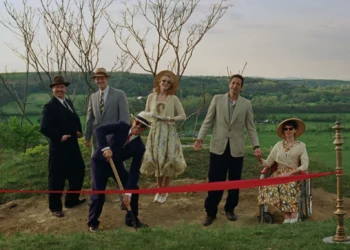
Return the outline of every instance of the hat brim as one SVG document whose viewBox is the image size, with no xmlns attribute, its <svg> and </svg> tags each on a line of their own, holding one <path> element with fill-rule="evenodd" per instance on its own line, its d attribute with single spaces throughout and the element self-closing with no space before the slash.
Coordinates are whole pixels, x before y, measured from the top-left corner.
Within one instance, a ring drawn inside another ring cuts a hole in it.
<svg viewBox="0 0 350 250">
<path fill-rule="evenodd" d="M 179 83 L 178 82 L 178 78 L 176 74 L 175 74 L 171 71 L 167 70 L 163 70 L 156 75 L 154 79 L 154 88 L 157 88 L 161 79 L 164 75 L 170 75 L 171 79 L 171 88 L 170 90 L 171 94 L 176 94 L 176 91 L 177 93 Z"/>
<path fill-rule="evenodd" d="M 296 132 L 295 137 L 296 138 L 300 137 L 305 131 L 305 123 L 301 120 L 297 118 L 290 118 L 283 121 L 278 125 L 277 130 L 277 134 L 280 138 L 285 139 L 285 135 L 283 129 L 283 124 L 284 124 L 289 121 L 294 121 L 296 122 L 298 127 Z"/>
<path fill-rule="evenodd" d="M 66 82 L 62 83 L 53 83 L 48 86 L 51 88 L 56 85 L 65 85 L 66 87 L 70 85 L 70 83 L 69 82 Z"/>
<path fill-rule="evenodd" d="M 132 114 L 130 115 L 136 120 L 140 122 L 146 126 L 150 128 L 151 126 L 150 125 L 146 123 L 142 120 L 137 117 L 136 117 Z"/>
<path fill-rule="evenodd" d="M 95 74 L 90 77 L 91 79 L 95 79 L 97 77 L 102 76 L 108 78 L 110 78 L 110 75 L 109 74 L 99 73 L 97 74 Z"/>
</svg>

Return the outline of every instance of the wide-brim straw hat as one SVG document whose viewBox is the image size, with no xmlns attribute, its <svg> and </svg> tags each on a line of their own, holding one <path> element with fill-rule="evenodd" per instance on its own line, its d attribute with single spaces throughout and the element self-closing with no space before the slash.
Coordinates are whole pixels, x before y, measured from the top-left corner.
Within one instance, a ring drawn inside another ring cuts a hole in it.
<svg viewBox="0 0 350 250">
<path fill-rule="evenodd" d="M 145 111 L 141 111 L 138 115 L 134 116 L 135 115 L 131 114 L 132 117 L 142 123 L 148 127 L 151 127 L 151 118 Z"/>
<path fill-rule="evenodd" d="M 61 76 L 55 76 L 52 83 L 49 85 L 52 89 L 53 86 L 62 84 L 66 86 L 67 86 L 71 83 L 65 81 L 65 79 Z"/>
<path fill-rule="evenodd" d="M 159 83 L 162 77 L 165 75 L 169 76 L 171 79 L 171 87 L 170 92 L 174 94 L 177 92 L 178 86 L 178 78 L 176 74 L 175 74 L 171 71 L 167 70 L 163 70 L 156 75 L 154 79 L 154 88 L 155 88 L 159 87 Z"/>
<path fill-rule="evenodd" d="M 285 135 L 283 130 L 283 126 L 286 122 L 291 121 L 295 121 L 297 124 L 297 130 L 295 136 L 295 138 L 297 138 L 301 136 L 305 131 L 305 123 L 301 120 L 297 118 L 290 118 L 283 121 L 278 125 L 277 130 L 277 134 L 280 138 L 285 139 Z"/>
<path fill-rule="evenodd" d="M 103 76 L 107 78 L 111 77 L 110 76 L 107 72 L 105 68 L 97 68 L 91 77 L 91 79 L 95 79 L 94 78 L 99 76 Z"/>
</svg>

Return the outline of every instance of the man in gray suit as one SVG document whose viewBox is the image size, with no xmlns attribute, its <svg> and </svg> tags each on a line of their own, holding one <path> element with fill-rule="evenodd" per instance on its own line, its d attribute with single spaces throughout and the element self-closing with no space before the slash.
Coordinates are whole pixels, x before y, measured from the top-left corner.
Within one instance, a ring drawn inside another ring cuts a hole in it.
<svg viewBox="0 0 350 250">
<path fill-rule="evenodd" d="M 128 104 L 125 92 L 121 90 L 115 89 L 110 87 L 108 83 L 109 75 L 104 68 L 97 68 L 91 78 L 95 81 L 99 88 L 99 90 L 91 95 L 89 99 L 88 111 L 86 125 L 85 140 L 85 144 L 87 147 L 91 147 L 91 138 L 92 140 L 92 155 L 98 149 L 98 145 L 95 133 L 96 129 L 101 125 L 123 121 L 130 125 L 130 116 Z M 123 203 L 121 203 L 121 209 L 124 210 L 126 209 Z M 120 200 L 122 200 L 122 194 L 119 195 Z M 109 135 L 107 138 L 111 137 L 113 135 Z"/>
<path fill-rule="evenodd" d="M 125 92 L 124 91 L 112 88 L 108 84 L 109 76 L 104 68 L 97 68 L 94 73 L 92 77 L 99 88 L 99 90 L 91 95 L 89 99 L 88 111 L 86 124 L 85 141 L 85 145 L 90 148 L 91 144 L 91 138 L 92 140 L 92 155 L 98 147 L 97 142 L 95 135 L 95 131 L 98 126 L 110 123 L 115 123 L 122 120 L 130 125 L 130 116 L 128 104 Z"/>
<path fill-rule="evenodd" d="M 209 182 L 225 181 L 228 173 L 229 180 L 240 180 L 243 165 L 244 149 L 244 128 L 246 128 L 248 136 L 253 146 L 256 156 L 261 155 L 261 151 L 259 147 L 259 142 L 255 127 L 252 106 L 250 101 L 240 96 L 241 91 L 244 83 L 244 78 L 238 74 L 232 76 L 229 85 L 229 93 L 214 96 L 209 108 L 194 145 L 195 152 L 200 150 L 204 139 L 209 132 L 213 127 L 213 132 L 210 144 L 210 163 L 208 175 Z M 216 217 L 218 206 L 222 198 L 223 191 L 209 191 L 205 203 L 205 207 L 207 215 L 203 223 L 204 227 L 211 225 Z M 225 206 L 226 218 L 231 221 L 237 220 L 237 216 L 233 211 L 238 204 L 239 194 L 239 189 L 234 190 L 228 190 L 228 194 Z"/>
</svg>

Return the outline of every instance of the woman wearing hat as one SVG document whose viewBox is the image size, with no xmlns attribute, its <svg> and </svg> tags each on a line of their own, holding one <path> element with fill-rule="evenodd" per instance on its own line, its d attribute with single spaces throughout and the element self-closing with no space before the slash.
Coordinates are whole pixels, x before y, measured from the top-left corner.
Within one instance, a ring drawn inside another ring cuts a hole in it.
<svg viewBox="0 0 350 250">
<path fill-rule="evenodd" d="M 146 150 L 141 168 L 141 173 L 148 175 L 154 175 L 156 176 L 158 188 L 170 186 L 171 177 L 176 176 L 184 172 L 187 165 L 183 156 L 181 145 L 175 126 L 174 127 L 176 121 L 185 120 L 186 116 L 182 105 L 178 98 L 175 94 L 178 88 L 178 78 L 172 71 L 165 70 L 158 73 L 154 80 L 154 90 L 148 97 L 145 110 L 147 112 L 153 117 L 151 129 L 146 144 Z M 168 193 L 156 194 L 154 201 L 155 202 L 163 203 L 167 201 Z M 175 117 L 175 111 L 177 114 Z"/>
<path fill-rule="evenodd" d="M 303 134 L 305 130 L 305 126 L 304 122 L 296 118 L 290 118 L 280 123 L 277 128 L 277 134 L 283 140 L 276 143 L 270 153 L 266 160 L 260 158 L 259 160 L 261 167 L 271 167 L 276 162 L 278 166 L 277 170 L 272 175 L 272 177 L 281 176 L 289 176 L 297 174 L 308 169 L 309 160 L 305 144 L 296 139 Z M 297 215 L 298 209 L 299 185 L 295 182 L 291 182 L 283 184 L 270 186 L 265 186 L 261 188 L 258 198 L 259 204 L 272 205 L 284 213 L 284 217 L 285 219 L 283 223 L 294 223 L 298 220 Z"/>
</svg>

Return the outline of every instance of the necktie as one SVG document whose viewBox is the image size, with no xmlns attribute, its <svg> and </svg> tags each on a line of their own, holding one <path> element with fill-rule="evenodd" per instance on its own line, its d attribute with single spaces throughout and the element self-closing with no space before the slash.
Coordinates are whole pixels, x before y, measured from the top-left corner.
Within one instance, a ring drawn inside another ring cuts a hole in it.
<svg viewBox="0 0 350 250">
<path fill-rule="evenodd" d="M 71 109 L 66 101 L 67 100 L 63 100 L 63 104 L 66 108 L 72 112 L 73 112 L 72 109 Z"/>
<path fill-rule="evenodd" d="M 132 135 L 132 133 L 130 133 L 127 138 L 126 141 L 125 145 L 126 144 L 129 143 Z"/>
<path fill-rule="evenodd" d="M 101 94 L 100 103 L 100 113 L 102 114 L 103 113 L 104 105 L 104 93 L 102 90 Z"/>
</svg>

